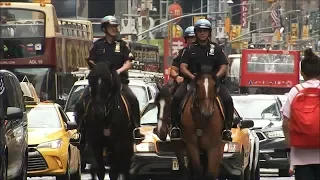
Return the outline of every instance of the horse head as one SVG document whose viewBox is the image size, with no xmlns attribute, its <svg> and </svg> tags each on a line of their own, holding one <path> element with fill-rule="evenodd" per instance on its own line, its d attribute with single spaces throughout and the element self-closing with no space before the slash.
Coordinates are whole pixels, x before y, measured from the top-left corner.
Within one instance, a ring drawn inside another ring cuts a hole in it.
<svg viewBox="0 0 320 180">
<path fill-rule="evenodd" d="M 157 83 L 157 88 L 158 86 L 159 91 L 155 98 L 155 102 L 158 108 L 158 112 L 157 119 L 158 119 L 157 126 L 155 130 L 155 132 L 161 140 L 165 141 L 170 127 L 171 122 L 171 107 L 172 97 L 172 93 L 175 87 L 175 85 L 171 83 L 165 84 L 167 85 L 162 85 L 161 83 Z"/>
<path fill-rule="evenodd" d="M 95 107 L 95 112 L 100 113 L 105 113 L 106 107 L 106 105 L 114 95 L 114 93 L 119 92 L 120 92 L 119 77 L 116 72 L 116 71 L 111 64 L 103 62 L 102 62 L 95 64 L 91 67 L 91 71 L 88 77 L 89 84 L 91 89 L 91 96 L 93 103 Z"/>
<path fill-rule="evenodd" d="M 197 65 L 197 68 L 198 72 L 194 80 L 195 84 L 195 95 L 194 102 L 202 117 L 203 117 L 208 120 L 212 118 L 214 111 L 214 105 L 216 101 L 217 91 L 218 93 L 219 87 L 219 82 L 215 74 L 212 70 L 212 66 L 203 66 Z"/>
</svg>

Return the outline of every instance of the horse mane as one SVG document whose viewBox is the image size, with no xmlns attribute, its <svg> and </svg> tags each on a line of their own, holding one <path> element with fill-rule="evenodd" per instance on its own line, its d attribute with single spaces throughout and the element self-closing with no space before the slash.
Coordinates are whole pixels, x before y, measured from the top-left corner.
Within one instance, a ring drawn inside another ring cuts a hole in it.
<svg viewBox="0 0 320 180">
<path fill-rule="evenodd" d="M 172 92 L 174 92 L 175 84 L 171 82 L 172 83 L 168 83 L 163 86 L 158 84 L 157 86 L 158 86 L 159 91 L 155 98 L 155 101 L 158 102 L 160 102 L 158 101 L 162 98 L 170 97 L 172 96 Z"/>
<path fill-rule="evenodd" d="M 117 73 L 115 68 L 109 63 L 103 62 L 99 62 L 93 67 L 89 76 L 89 82 L 90 85 L 94 92 L 94 87 L 92 83 L 92 81 L 90 81 L 91 78 L 102 77 L 106 77 L 110 84 L 113 84 L 112 88 L 111 86 L 113 92 L 120 92 L 121 87 L 121 83 L 119 75 Z M 107 74 L 110 73 L 110 75 Z"/>
</svg>

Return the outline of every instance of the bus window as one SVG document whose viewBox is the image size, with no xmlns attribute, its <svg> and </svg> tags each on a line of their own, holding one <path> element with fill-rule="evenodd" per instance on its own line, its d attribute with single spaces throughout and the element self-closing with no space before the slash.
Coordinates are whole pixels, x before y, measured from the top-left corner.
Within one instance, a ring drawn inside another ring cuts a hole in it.
<svg viewBox="0 0 320 180">
<path fill-rule="evenodd" d="M 0 42 L 5 48 L 4 52 L 0 51 L 0 59 L 24 58 L 29 57 L 41 55 L 43 54 L 45 49 L 44 44 L 45 32 L 44 19 L 45 15 L 42 11 L 22 9 L 15 9 L 7 8 L 5 9 L 1 9 L 0 38 Z M 37 47 L 34 46 L 37 45 Z"/>
</svg>

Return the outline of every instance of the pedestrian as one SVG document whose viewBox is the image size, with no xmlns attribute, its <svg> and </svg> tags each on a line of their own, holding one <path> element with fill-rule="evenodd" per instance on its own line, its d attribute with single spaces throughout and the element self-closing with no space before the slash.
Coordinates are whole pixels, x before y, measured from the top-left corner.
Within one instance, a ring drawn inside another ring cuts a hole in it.
<svg viewBox="0 0 320 180">
<path fill-rule="evenodd" d="M 306 82 L 297 85 L 291 89 L 287 96 L 287 102 L 282 106 L 283 120 L 283 131 L 288 144 L 291 149 L 290 154 L 290 166 L 294 169 L 295 179 L 298 180 L 320 180 L 320 58 L 313 53 L 312 49 L 306 49 L 304 53 L 304 57 L 301 62 L 301 74 Z"/>
</svg>

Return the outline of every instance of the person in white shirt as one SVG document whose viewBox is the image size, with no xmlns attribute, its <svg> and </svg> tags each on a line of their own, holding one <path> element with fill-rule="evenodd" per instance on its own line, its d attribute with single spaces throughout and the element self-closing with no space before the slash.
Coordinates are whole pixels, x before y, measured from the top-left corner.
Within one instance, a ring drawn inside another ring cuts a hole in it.
<svg viewBox="0 0 320 180">
<path fill-rule="evenodd" d="M 290 167 L 294 167 L 295 179 L 298 180 L 320 180 L 320 149 L 304 149 L 290 146 L 290 142 L 289 131 L 290 123 L 291 105 L 293 100 L 298 93 L 297 87 L 293 87 L 288 94 L 286 103 L 282 106 L 283 120 L 283 130 L 287 141 L 291 149 L 290 156 Z M 320 58 L 313 53 L 311 49 L 305 50 L 305 55 L 301 62 L 301 74 L 305 81 L 301 85 L 305 88 L 320 88 Z"/>
</svg>

